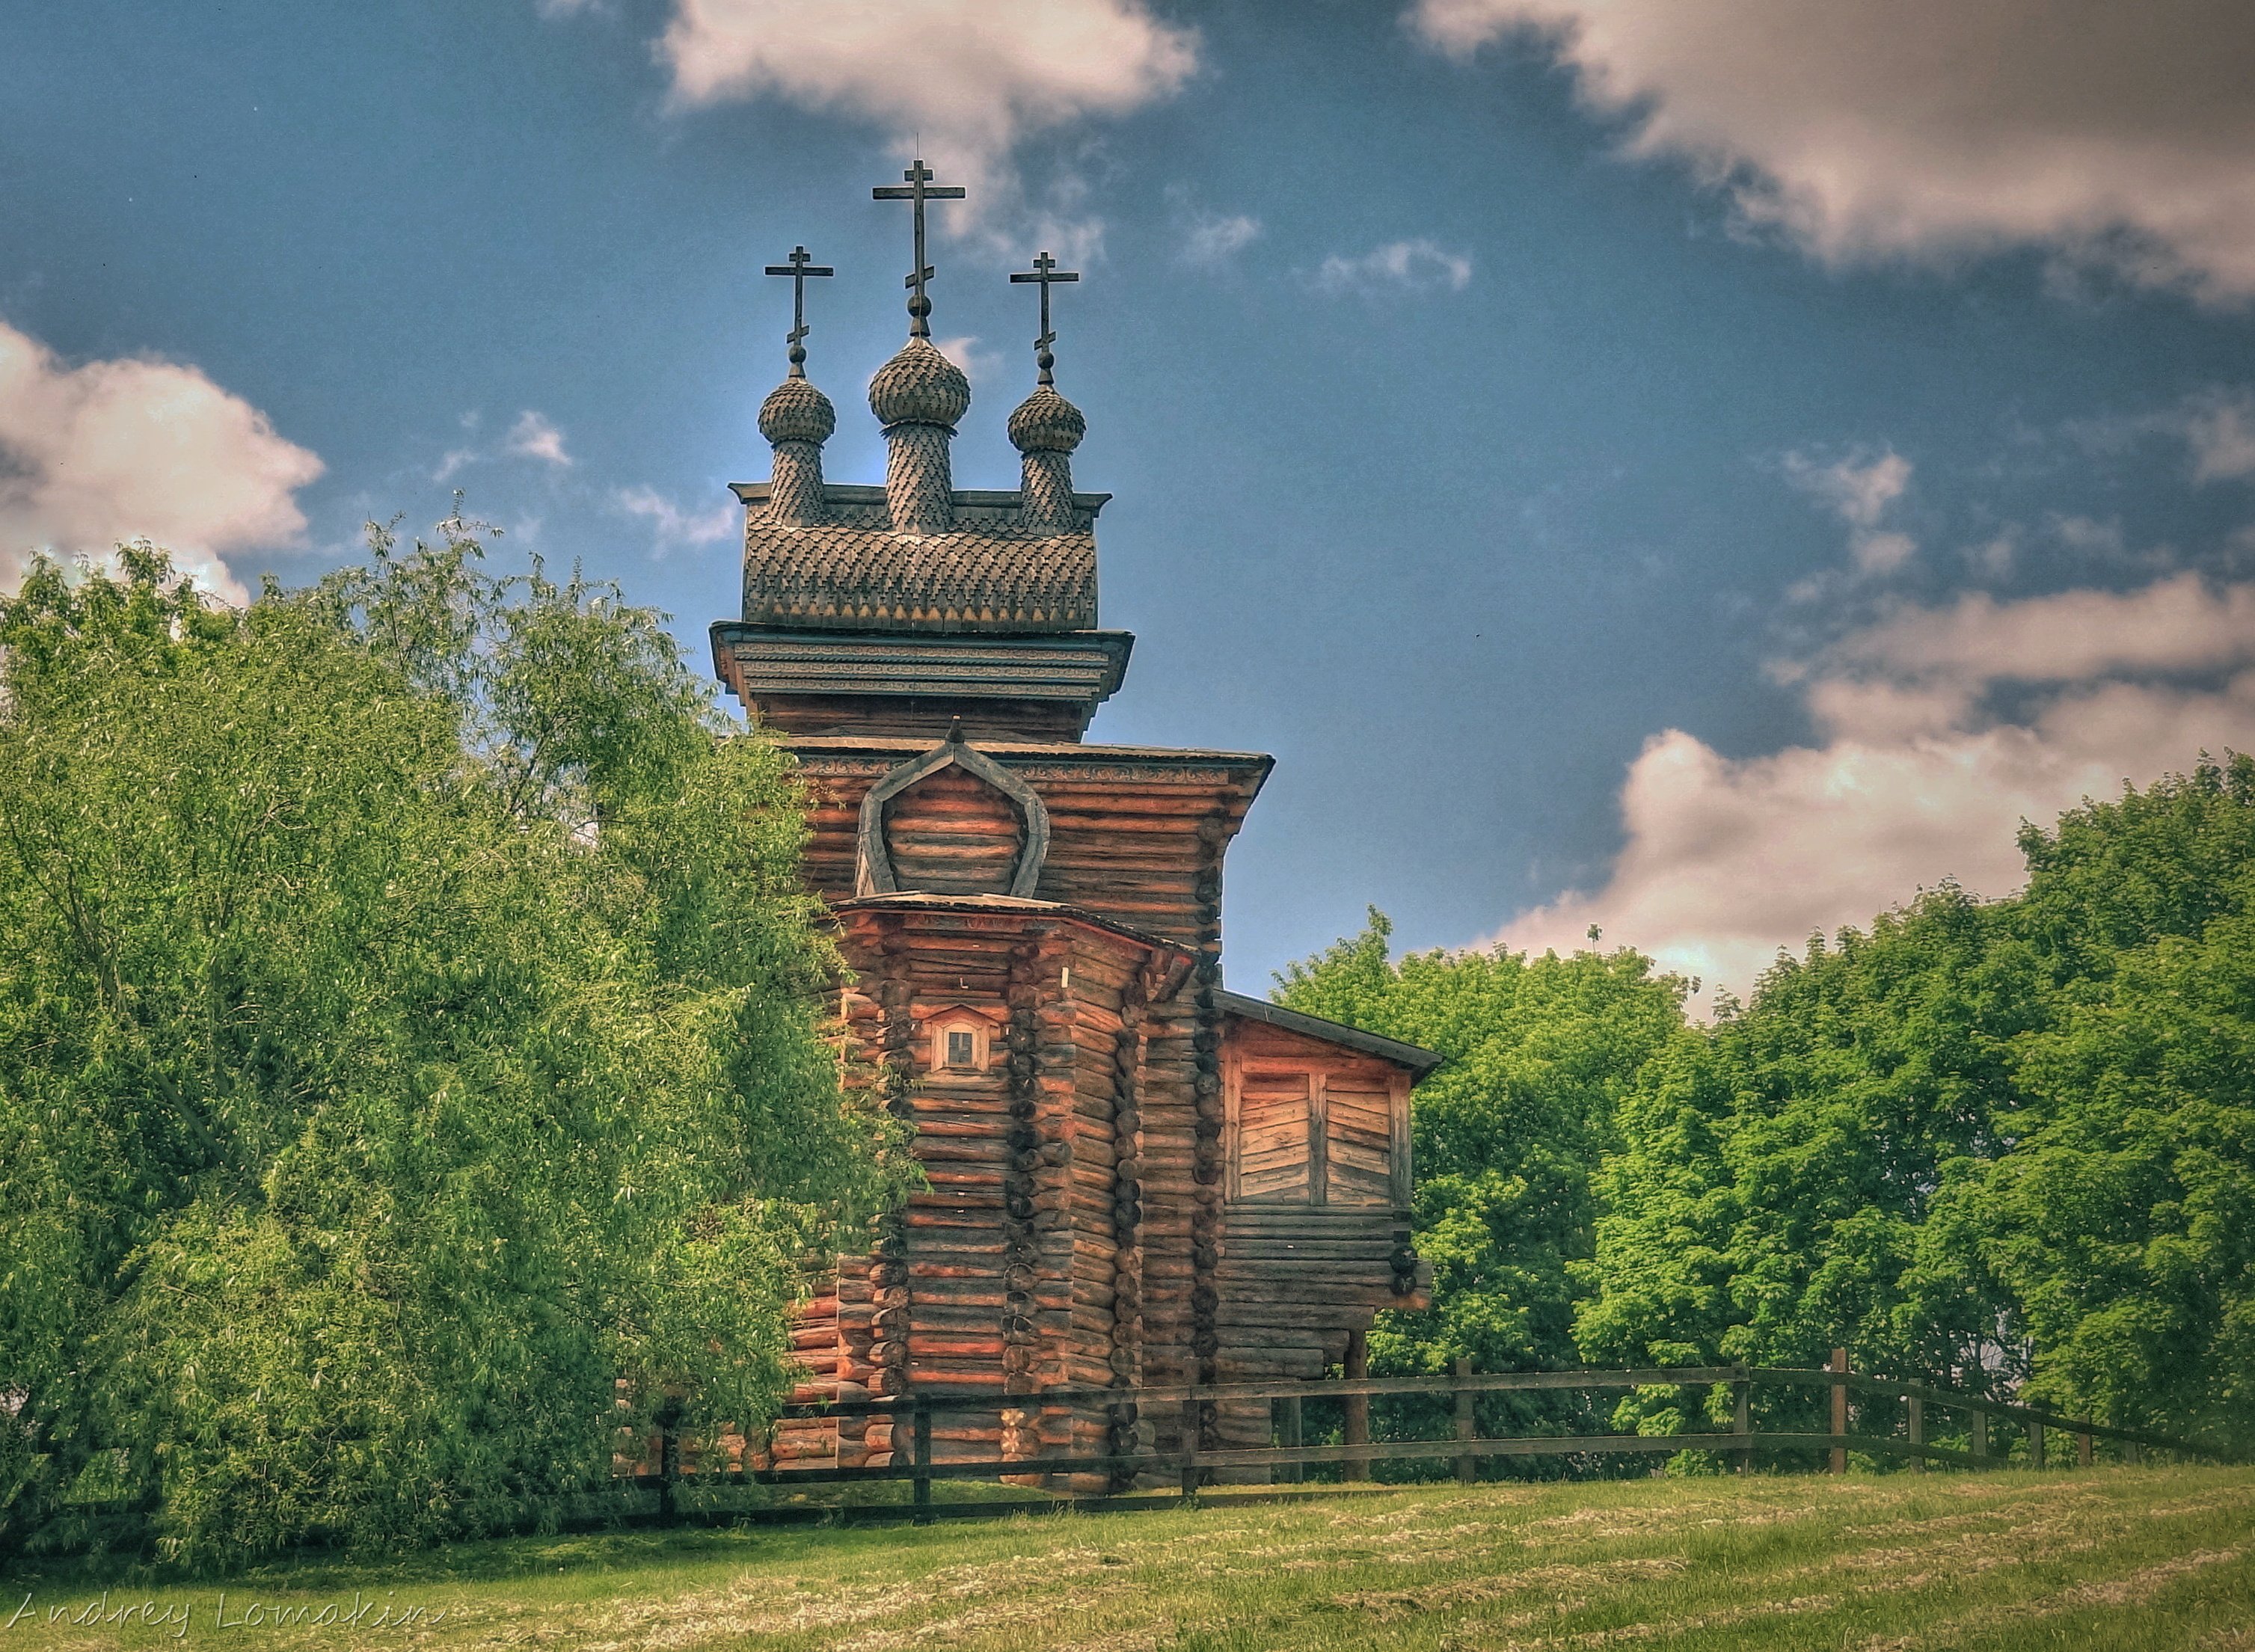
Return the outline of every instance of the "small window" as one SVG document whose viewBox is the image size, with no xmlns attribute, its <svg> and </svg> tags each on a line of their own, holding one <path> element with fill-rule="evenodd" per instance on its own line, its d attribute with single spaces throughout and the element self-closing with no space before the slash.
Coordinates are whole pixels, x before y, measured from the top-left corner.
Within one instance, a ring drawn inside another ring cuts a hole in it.
<svg viewBox="0 0 2255 1652">
<path fill-rule="evenodd" d="M 928 1072 L 950 1078 L 966 1078 L 985 1073 L 991 1059 L 990 1030 L 987 1021 L 958 1007 L 935 1012 L 922 1029 Z"/>
</svg>

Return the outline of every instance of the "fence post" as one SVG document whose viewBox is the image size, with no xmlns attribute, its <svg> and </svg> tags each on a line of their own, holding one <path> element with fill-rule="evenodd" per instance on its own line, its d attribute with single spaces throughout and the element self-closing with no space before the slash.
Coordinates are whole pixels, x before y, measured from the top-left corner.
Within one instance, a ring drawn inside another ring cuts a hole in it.
<svg viewBox="0 0 2255 1652">
<path fill-rule="evenodd" d="M 2143 1462 L 2143 1448 L 2139 1442 L 2129 1441 L 2123 1444 L 2124 1460 L 2130 1466 L 2140 1466 Z"/>
<path fill-rule="evenodd" d="M 1180 1425 L 1180 1494 L 1186 1498 L 1193 1496 L 1198 1489 L 1199 1474 L 1198 1458 L 1200 1431 L 1200 1406 L 1194 1386 L 1187 1391 L 1184 1401 Z"/>
<path fill-rule="evenodd" d="M 1280 1398 L 1275 1402 L 1277 1432 L 1280 1445 L 1289 1449 L 1298 1449 L 1304 1445 L 1303 1413 L 1303 1401 L 1298 1395 Z M 1271 1475 L 1272 1483 L 1297 1484 L 1304 1479 L 1304 1466 L 1297 1462 L 1277 1464 Z"/>
<path fill-rule="evenodd" d="M 1927 1440 L 1923 1397 L 1914 1395 L 1907 1398 L 1907 1419 L 1909 1443 L 1914 1447 L 1924 1447 Z M 1927 1466 L 1925 1457 L 1914 1452 L 1910 1459 L 1911 1472 L 1922 1473 Z"/>
<path fill-rule="evenodd" d="M 1830 1368 L 1835 1374 L 1830 1385 L 1830 1432 L 1837 1438 L 1845 1436 L 1848 1426 L 1848 1396 L 1846 1384 L 1839 1379 L 1849 1372 L 1848 1352 L 1844 1346 L 1833 1349 Z M 1830 1470 L 1833 1474 L 1844 1474 L 1847 1467 L 1847 1453 L 1844 1444 L 1835 1444 L 1830 1450 Z"/>
<path fill-rule="evenodd" d="M 912 1461 L 914 1510 L 913 1523 L 922 1526 L 932 1522 L 931 1434 L 931 1413 L 928 1397 L 919 1390 L 911 1394 Z"/>
<path fill-rule="evenodd" d="M 1741 1361 L 1736 1367 L 1737 1374 L 1733 1384 L 1734 1395 L 1733 1432 L 1745 1442 L 1735 1449 L 1735 1472 L 1741 1476 L 1751 1474 L 1752 1452 L 1751 1383 L 1746 1367 Z"/>
<path fill-rule="evenodd" d="M 1986 1410 L 1974 1409 L 1970 1413 L 1970 1454 L 1976 1459 L 1975 1467 L 1983 1466 L 1989 1455 L 1989 1418 Z"/>
<path fill-rule="evenodd" d="M 1366 1481 L 1370 1479 L 1369 1432 L 1369 1397 L 1366 1395 L 1354 1395 L 1345 1398 L 1344 1443 L 1350 1447 L 1366 1448 L 1359 1452 L 1351 1452 L 1345 1463 L 1344 1480 L 1350 1481 Z M 1362 1380 L 1368 1376 L 1366 1333 L 1359 1331 L 1350 1332 L 1343 1372 L 1349 1380 Z"/>
<path fill-rule="evenodd" d="M 2046 1467 L 2046 1451 L 2045 1425 L 2040 1422 L 2031 1421 L 2027 1424 L 2031 1468 L 2041 1471 Z"/>
<path fill-rule="evenodd" d="M 2094 1448 L 2093 1437 L 2087 1431 L 2076 1435 L 2078 1463 L 2080 1466 L 2087 1468 L 2094 1465 Z"/>
<path fill-rule="evenodd" d="M 678 1437 L 676 1431 L 681 1419 L 683 1407 L 678 1399 L 669 1398 L 660 1407 L 653 1418 L 659 1429 L 659 1494 L 658 1515 L 660 1523 L 671 1527 L 678 1519 L 678 1486 L 680 1476 Z"/>
<path fill-rule="evenodd" d="M 1476 1437 L 1475 1395 L 1470 1388 L 1460 1386 L 1454 1390 L 1454 1437 L 1458 1443 L 1468 1446 Z M 1477 1475 L 1476 1459 L 1468 1452 L 1454 1459 L 1455 1479 L 1459 1484 L 1469 1485 L 1475 1482 Z M 1460 1380 L 1472 1375 L 1472 1363 L 1469 1355 L 1458 1355 L 1454 1361 L 1454 1375 Z"/>
</svg>

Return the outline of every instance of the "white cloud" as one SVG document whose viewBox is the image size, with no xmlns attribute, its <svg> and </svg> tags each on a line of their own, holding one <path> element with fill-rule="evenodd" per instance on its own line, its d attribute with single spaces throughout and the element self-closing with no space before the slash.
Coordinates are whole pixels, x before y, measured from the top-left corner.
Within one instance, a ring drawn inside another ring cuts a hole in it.
<svg viewBox="0 0 2255 1652">
<path fill-rule="evenodd" d="M 806 109 L 837 111 L 876 124 L 907 151 L 920 135 L 924 155 L 946 180 L 973 184 L 972 217 L 1018 204 L 1008 156 L 1022 137 L 1092 118 L 1121 116 L 1172 95 L 1198 67 L 1197 32 L 1161 21 L 1139 0 L 673 0 L 672 14 L 656 50 L 671 74 L 675 102 L 691 108 L 772 95 Z M 1049 244 L 1062 253 L 1086 250 L 1085 226 L 1049 225 Z"/>
<path fill-rule="evenodd" d="M 1192 216 L 1185 231 L 1179 261 L 1193 268 L 1211 271 L 1224 267 L 1261 235 L 1262 225 L 1257 217 L 1243 214 L 1226 214 L 1201 210 Z"/>
<path fill-rule="evenodd" d="M 569 467 L 573 461 L 565 449 L 563 434 L 546 417 L 532 409 L 523 411 L 506 437 L 506 451 L 514 455 L 536 460 L 560 467 Z M 449 454 L 449 464 L 455 456 Z"/>
<path fill-rule="evenodd" d="M 2182 409 L 2182 432 L 2191 450 L 2196 482 L 2231 480 L 2255 475 L 2255 398 L 2244 390 L 2232 395 L 2219 391 L 2189 399 Z"/>
<path fill-rule="evenodd" d="M 277 436 L 266 415 L 192 367 L 153 358 L 116 359 L 68 367 L 40 342 L 0 321 L 0 581 L 13 585 L 28 551 L 106 552 L 118 541 L 144 536 L 175 552 L 176 564 L 234 601 L 247 596 L 221 559 L 229 552 L 297 544 L 306 525 L 293 495 L 324 471 L 319 456 Z"/>
<path fill-rule="evenodd" d="M 741 531 L 744 517 L 743 506 L 732 500 L 717 504 L 709 511 L 693 515 L 647 485 L 613 490 L 613 503 L 622 512 L 650 521 L 661 554 L 670 549 L 713 545 Z"/>
<path fill-rule="evenodd" d="M 2053 512 L 2046 517 L 2046 531 L 2064 548 L 2089 560 L 2121 562 L 2131 556 L 2126 538 L 2118 520 L 2102 520 L 2080 515 Z"/>
<path fill-rule="evenodd" d="M 465 448 L 449 449 L 432 473 L 432 481 L 442 484 L 450 481 L 470 464 L 477 461 L 481 456 L 475 448 Z"/>
<path fill-rule="evenodd" d="M 2021 529 L 2018 524 L 2008 523 L 1985 542 L 1964 548 L 1963 556 L 1967 566 L 1978 576 L 1994 580 L 2001 580 L 2010 576 L 2019 558 L 2021 543 Z"/>
<path fill-rule="evenodd" d="M 1389 289 L 1461 291 L 1469 282 L 1473 270 L 1470 257 L 1446 250 L 1431 240 L 1421 237 L 1387 243 L 1359 256 L 1331 255 L 1325 258 L 1313 278 L 1317 287 L 1329 292 L 1371 292 Z"/>
<path fill-rule="evenodd" d="M 2089 455 L 2114 459 L 2156 435 L 2183 444 L 2189 464 L 2190 478 L 2195 485 L 2240 480 L 2255 475 L 2255 392 L 2244 386 L 2214 384 L 2186 395 L 2170 406 L 2136 413 L 2116 414 L 2071 420 L 2062 427 L 2063 432 Z"/>
<path fill-rule="evenodd" d="M 1916 556 L 1917 544 L 1905 533 L 1880 526 L 1884 515 L 1907 491 L 1913 471 L 1910 462 L 1891 450 L 1861 463 L 1852 456 L 1823 465 L 1799 453 L 1787 455 L 1786 472 L 1794 482 L 1835 510 L 1850 530 L 1850 549 L 1856 573 L 1871 578 L 1898 573 Z M 1822 587 L 1804 586 L 1804 595 L 1815 594 Z"/>
<path fill-rule="evenodd" d="M 1821 467 L 1800 453 L 1788 456 L 1788 472 L 1805 489 L 1829 503 L 1851 526 L 1867 529 L 1876 526 L 1886 510 L 1905 492 L 1913 471 L 1909 462 L 1890 450 L 1879 457 L 1860 465 L 1849 458 Z"/>
<path fill-rule="evenodd" d="M 1708 181 L 1727 187 L 1748 220 L 1781 228 L 1823 259 L 1933 258 L 2032 244 L 2148 285 L 2183 285 L 2211 302 L 2255 296 L 2255 99 L 2247 92 L 2255 11 L 2241 0 L 2055 0 L 2042 6 L 2009 0 L 1414 0 L 1407 20 L 1429 44 L 1460 56 L 1505 36 L 1542 38 L 1577 73 L 1586 101 L 1628 122 L 1631 154 L 1688 158 Z"/>
<path fill-rule="evenodd" d="M 2255 585 L 2213 586 L 2185 572 L 2126 594 L 2085 589 L 2003 603 L 1983 593 L 1969 593 L 1944 608 L 1911 608 L 1851 635 L 1829 650 L 1818 665 L 1822 674 L 1875 674 L 1892 679 L 1943 679 L 1978 689 L 1999 682 L 2058 684 L 2112 676 L 2209 673 L 2255 664 Z"/>
<path fill-rule="evenodd" d="M 980 348 L 978 335 L 958 335 L 934 338 L 931 341 L 935 348 L 953 363 L 975 384 L 990 383 L 1003 370 L 1003 358 L 995 351 Z"/>
<path fill-rule="evenodd" d="M 1992 896 L 2011 891 L 2024 877 L 2015 838 L 2022 819 L 2045 824 L 2083 798 L 2191 765 L 2200 749 L 2255 749 L 2255 585 L 2210 586 L 2187 573 L 2124 594 L 2083 590 L 2009 603 L 1971 594 L 1942 608 L 1906 608 L 1782 674 L 1801 684 L 1823 742 L 1750 758 L 1730 758 L 1679 728 L 1654 735 L 1630 766 L 1620 798 L 1626 842 L 1601 889 L 1571 893 L 1514 920 L 1491 938 L 1514 947 L 1577 947 L 1590 924 L 1681 971 L 1743 993 L 1781 947 L 1870 917 L 1948 877 Z M 2006 684 L 2018 689 L 2009 717 L 1994 709 L 1991 691 Z"/>
</svg>

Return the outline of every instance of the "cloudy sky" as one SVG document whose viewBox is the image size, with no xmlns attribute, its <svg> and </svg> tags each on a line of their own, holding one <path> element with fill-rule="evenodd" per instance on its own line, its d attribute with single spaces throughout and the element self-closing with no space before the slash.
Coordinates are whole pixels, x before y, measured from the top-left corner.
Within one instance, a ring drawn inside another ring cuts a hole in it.
<svg viewBox="0 0 2255 1652">
<path fill-rule="evenodd" d="M 839 272 L 811 292 L 811 372 L 841 407 L 832 479 L 878 481 L 882 447 L 860 391 L 901 337 L 906 213 L 868 200 L 916 144 L 973 194 L 936 246 L 935 333 L 973 376 L 958 485 L 1015 486 L 1001 419 L 1030 383 L 1031 298 L 1003 276 L 1047 245 L 1085 273 L 1058 300 L 1060 383 L 1090 418 L 1077 480 L 1116 496 L 1103 518 L 1105 620 L 1140 634 L 1134 670 L 1093 738 L 1271 750 L 1280 766 L 1231 860 L 1229 969 L 1246 988 L 1385 907 L 1407 945 L 1577 945 L 1589 927 L 1740 991 L 1774 952 L 1950 877 L 1992 895 L 2017 884 L 2016 825 L 2255 738 L 2255 11 L 2234 0 L 1380 0 L 1188 5 L 1142 0 L 519 0 L 173 7 L 81 0 L 13 10 L 0 37 L 0 577 L 36 545 L 88 551 L 147 533 L 226 589 L 308 578 L 353 556 L 364 518 L 436 519 L 456 488 L 516 546 L 579 561 L 670 612 L 692 651 L 734 600 L 729 482 L 767 474 L 754 411 L 781 371 L 789 287 L 758 272 L 801 242 Z"/>
</svg>

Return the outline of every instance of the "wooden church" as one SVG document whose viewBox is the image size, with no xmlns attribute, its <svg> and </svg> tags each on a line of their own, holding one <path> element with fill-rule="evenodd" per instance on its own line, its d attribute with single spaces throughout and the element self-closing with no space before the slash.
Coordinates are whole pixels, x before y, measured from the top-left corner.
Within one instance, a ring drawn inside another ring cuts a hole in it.
<svg viewBox="0 0 2255 1652">
<path fill-rule="evenodd" d="M 793 752 L 813 803 L 806 877 L 833 913 L 854 981 L 842 995 L 850 1072 L 909 1126 L 929 1185 L 816 1288 L 794 1331 L 804 1401 L 885 1399 L 911 1391 L 994 1399 L 994 1409 L 939 1415 L 933 1448 L 942 1460 L 1177 1450 L 1180 1408 L 1137 1409 L 1143 1386 L 1318 1376 L 1357 1364 L 1374 1311 L 1426 1304 L 1430 1276 L 1409 1248 L 1409 1089 L 1438 1057 L 1225 990 L 1221 981 L 1223 860 L 1272 764 L 1261 754 L 1087 744 L 1095 709 L 1121 685 L 1134 638 L 1100 624 L 1095 524 L 1108 496 L 1075 491 L 1070 464 L 1085 421 L 1054 386 L 1050 285 L 1074 279 L 1044 255 L 1021 280 L 1039 285 L 1038 383 L 1006 425 L 1023 463 L 1019 491 L 955 489 L 950 445 L 972 399 L 966 376 L 930 342 L 924 202 L 944 194 L 920 163 L 878 196 L 913 202 L 917 241 L 907 343 L 871 381 L 868 399 L 889 447 L 883 486 L 837 485 L 823 475 L 834 408 L 804 375 L 804 278 L 830 273 L 794 252 L 790 375 L 763 402 L 758 425 L 774 450 L 770 480 L 734 487 L 746 509 L 741 615 L 711 627 L 716 671 L 755 721 Z M 783 1423 L 772 1445 L 776 1466 L 882 1465 L 896 1442 L 882 1415 Z M 1206 1407 L 1199 1449 L 1268 1444 L 1268 1406 Z"/>
</svg>

